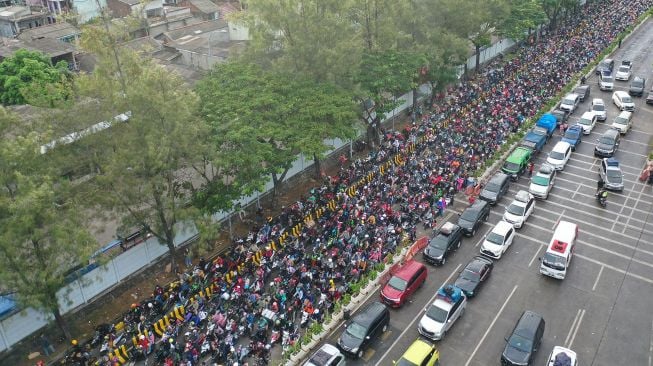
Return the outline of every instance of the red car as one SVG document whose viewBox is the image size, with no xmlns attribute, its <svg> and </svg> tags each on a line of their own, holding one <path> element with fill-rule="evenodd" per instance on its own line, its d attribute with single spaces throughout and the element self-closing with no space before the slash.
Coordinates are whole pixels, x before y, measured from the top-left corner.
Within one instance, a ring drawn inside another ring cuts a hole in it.
<svg viewBox="0 0 653 366">
<path fill-rule="evenodd" d="M 382 289 L 380 296 L 382 302 L 392 307 L 401 307 L 425 281 L 427 277 L 427 269 L 423 264 L 411 259 L 398 269 Z"/>
</svg>

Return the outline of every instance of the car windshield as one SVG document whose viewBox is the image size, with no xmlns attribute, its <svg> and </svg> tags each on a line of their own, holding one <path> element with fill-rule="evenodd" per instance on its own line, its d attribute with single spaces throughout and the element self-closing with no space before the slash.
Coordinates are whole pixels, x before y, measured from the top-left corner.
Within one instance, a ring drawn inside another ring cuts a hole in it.
<svg viewBox="0 0 653 366">
<path fill-rule="evenodd" d="M 549 182 L 549 178 L 545 176 L 537 175 L 532 178 L 532 183 L 538 185 L 544 186 L 548 186 Z"/>
<path fill-rule="evenodd" d="M 604 144 L 610 145 L 613 144 L 613 138 L 608 136 L 601 136 L 599 139 L 599 143 Z"/>
<path fill-rule="evenodd" d="M 468 209 L 464 211 L 460 217 L 460 219 L 467 221 L 474 221 L 476 218 L 478 214 L 478 210 Z"/>
<path fill-rule="evenodd" d="M 518 205 L 513 202 L 507 207 L 506 211 L 511 214 L 519 216 L 522 216 L 524 213 L 525 207 Z"/>
<path fill-rule="evenodd" d="M 491 192 L 498 192 L 499 190 L 499 185 L 493 183 L 489 183 L 485 188 L 487 190 Z"/>
<path fill-rule="evenodd" d="M 440 234 L 430 241 L 429 246 L 433 248 L 442 249 L 442 250 L 446 249 L 447 243 L 447 238 L 441 234 Z"/>
<path fill-rule="evenodd" d="M 553 253 L 546 253 L 542 259 L 542 263 L 547 267 L 558 270 L 564 270 L 566 262 L 564 257 L 552 254 Z"/>
<path fill-rule="evenodd" d="M 573 105 L 575 103 L 575 99 L 571 98 L 565 98 L 562 103 L 562 104 L 567 105 Z"/>
<path fill-rule="evenodd" d="M 622 95 L 622 99 L 621 97 L 623 103 L 632 103 L 632 98 L 631 100 L 630 96 L 624 95 L 623 97 Z"/>
<path fill-rule="evenodd" d="M 366 331 L 365 327 L 362 326 L 357 323 L 353 322 L 346 328 L 346 332 L 353 337 L 359 339 L 364 339 L 366 335 Z"/>
<path fill-rule="evenodd" d="M 622 175 L 620 171 L 614 170 L 608 170 L 606 176 L 607 174 L 608 179 L 613 182 L 617 181 L 621 181 Z"/>
<path fill-rule="evenodd" d="M 440 323 L 444 323 L 446 321 L 448 313 L 447 311 L 438 307 L 434 305 L 431 305 L 426 314 L 426 316 L 435 321 Z"/>
<path fill-rule="evenodd" d="M 627 66 L 620 66 L 619 68 L 619 72 L 627 72 L 629 71 L 629 67 Z"/>
<path fill-rule="evenodd" d="M 395 365 L 396 366 L 418 366 L 418 365 L 402 357 Z"/>
<path fill-rule="evenodd" d="M 635 80 L 632 82 L 632 86 L 638 88 L 643 88 L 643 82 L 640 80 Z"/>
<path fill-rule="evenodd" d="M 395 276 L 394 276 L 389 280 L 388 285 L 391 287 L 399 291 L 403 291 L 405 290 L 407 285 L 407 281 Z"/>
<path fill-rule="evenodd" d="M 613 82 L 613 80 L 612 76 L 603 76 L 602 78 L 602 82 Z"/>
<path fill-rule="evenodd" d="M 605 106 L 601 104 L 595 104 L 592 109 L 595 111 L 605 111 Z"/>
<path fill-rule="evenodd" d="M 614 121 L 615 125 L 616 124 L 626 125 L 628 121 L 626 118 L 620 117 L 616 117 Z"/>
<path fill-rule="evenodd" d="M 563 160 L 565 155 L 563 152 L 555 151 L 551 151 L 549 155 L 550 158 L 557 160 Z"/>
<path fill-rule="evenodd" d="M 575 140 L 579 135 L 579 131 L 577 130 L 567 130 L 567 131 L 564 136 L 566 138 Z"/>
<path fill-rule="evenodd" d="M 464 279 L 472 281 L 477 282 L 479 281 L 480 277 L 479 273 L 472 271 L 468 269 L 466 269 L 462 272 L 461 277 Z"/>
<path fill-rule="evenodd" d="M 489 242 L 499 245 L 503 245 L 504 237 L 501 235 L 494 232 L 491 232 L 487 235 L 486 240 Z"/>
<path fill-rule="evenodd" d="M 588 126 L 591 125 L 592 121 L 592 120 L 584 118 L 580 118 L 578 122 L 579 124 Z"/>
<path fill-rule="evenodd" d="M 529 340 L 519 335 L 515 334 L 513 334 L 508 341 L 509 345 L 523 352 L 530 352 L 530 351 L 532 347 L 532 342 Z"/>
<path fill-rule="evenodd" d="M 511 172 L 520 170 L 519 169 L 519 165 L 515 163 L 511 162 L 506 162 L 504 165 L 504 169 Z"/>
</svg>

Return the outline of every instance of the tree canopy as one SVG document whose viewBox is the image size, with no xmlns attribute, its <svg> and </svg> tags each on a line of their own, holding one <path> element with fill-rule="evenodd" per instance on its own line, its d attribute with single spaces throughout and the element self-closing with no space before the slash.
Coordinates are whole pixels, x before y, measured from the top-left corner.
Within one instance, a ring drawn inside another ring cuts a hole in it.
<svg viewBox="0 0 653 366">
<path fill-rule="evenodd" d="M 32 104 L 47 107 L 54 107 L 60 102 L 67 101 L 71 97 L 70 80 L 68 65 L 65 61 L 59 61 L 56 65 L 52 65 L 48 56 L 39 52 L 20 49 L 13 55 L 4 59 L 0 65 L 0 101 L 5 105 L 24 104 L 28 102 Z"/>
</svg>

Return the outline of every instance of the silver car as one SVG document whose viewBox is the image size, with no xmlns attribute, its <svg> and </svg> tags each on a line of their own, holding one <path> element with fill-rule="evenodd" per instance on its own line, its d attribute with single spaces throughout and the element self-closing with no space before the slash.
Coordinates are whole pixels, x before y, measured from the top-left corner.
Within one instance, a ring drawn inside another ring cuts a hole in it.
<svg viewBox="0 0 653 366">
<path fill-rule="evenodd" d="M 621 171 L 619 162 L 613 158 L 604 158 L 601 162 L 599 169 L 599 174 L 604 183 L 604 187 L 609 190 L 619 191 L 623 191 L 624 187 L 622 170 Z"/>
</svg>

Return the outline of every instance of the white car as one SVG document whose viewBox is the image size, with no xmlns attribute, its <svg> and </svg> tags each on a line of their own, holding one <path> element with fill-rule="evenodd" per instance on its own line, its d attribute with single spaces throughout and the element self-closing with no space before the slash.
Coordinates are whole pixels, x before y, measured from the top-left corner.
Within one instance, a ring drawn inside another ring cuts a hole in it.
<svg viewBox="0 0 653 366">
<path fill-rule="evenodd" d="M 515 195 L 515 199 L 506 208 L 506 210 L 503 216 L 503 220 L 513 225 L 514 228 L 521 228 L 523 225 L 533 212 L 535 205 L 535 200 L 533 195 L 526 191 L 521 190 Z"/>
<path fill-rule="evenodd" d="M 594 98 L 592 101 L 591 107 L 591 111 L 597 116 L 597 120 L 601 121 L 605 121 L 607 118 L 607 112 L 606 107 L 603 100 L 599 98 Z"/>
<path fill-rule="evenodd" d="M 564 170 L 564 168 L 571 155 L 571 145 L 567 142 L 563 141 L 559 141 L 554 147 L 552 151 L 548 155 L 546 162 L 557 170 Z"/>
<path fill-rule="evenodd" d="M 620 131 L 621 134 L 626 134 L 632 125 L 632 112 L 624 111 L 617 116 L 615 118 L 613 122 L 612 127 Z"/>
<path fill-rule="evenodd" d="M 448 330 L 452 327 L 456 320 L 460 318 L 464 313 L 467 303 L 467 299 L 462 290 L 455 286 L 451 285 L 447 285 L 437 291 L 435 300 L 430 306 L 426 308 L 426 312 L 420 321 L 418 328 L 419 333 L 423 336 L 432 340 L 439 340 L 443 338 Z"/>
<path fill-rule="evenodd" d="M 302 365 L 307 366 L 321 366 L 325 365 L 332 366 L 346 366 L 346 361 L 345 356 L 341 353 L 337 347 L 327 343 L 326 342 L 319 350 L 315 352 L 307 362 Z"/>
<path fill-rule="evenodd" d="M 613 103 L 622 111 L 634 111 L 635 106 L 632 98 L 627 92 L 623 91 L 615 91 L 612 97 Z"/>
<path fill-rule="evenodd" d="M 585 135 L 589 135 L 593 129 L 596 123 L 597 119 L 596 115 L 592 112 L 585 112 L 580 118 L 577 122 L 582 128 L 583 130 L 583 134 Z"/>
<path fill-rule="evenodd" d="M 621 64 L 623 65 L 620 65 L 615 75 L 615 79 L 618 80 L 623 81 L 627 81 L 630 79 L 631 75 L 631 66 L 626 64 Z"/>
<path fill-rule="evenodd" d="M 574 366 L 578 366 L 577 354 L 573 351 L 567 348 L 559 346 L 555 346 L 552 351 L 545 366 L 555 366 L 559 365 Z"/>
<path fill-rule="evenodd" d="M 580 101 L 580 97 L 578 94 L 572 93 L 565 96 L 560 105 L 560 109 L 568 111 L 571 115 L 574 112 Z"/>
<path fill-rule="evenodd" d="M 481 254 L 494 259 L 500 259 L 505 252 L 513 242 L 515 234 L 515 230 L 512 224 L 502 220 L 503 221 L 498 222 L 491 232 L 486 235 L 480 250 Z"/>
<path fill-rule="evenodd" d="M 547 199 L 550 192 L 555 182 L 556 174 L 557 171 L 551 166 L 547 164 L 543 164 L 540 168 L 538 172 L 531 178 L 531 182 L 529 187 L 529 191 L 534 197 L 543 199 Z"/>
</svg>

